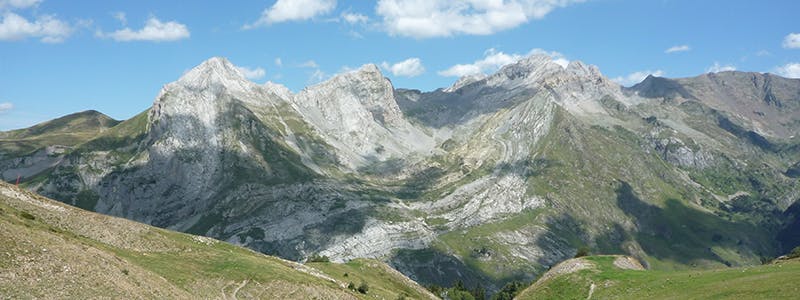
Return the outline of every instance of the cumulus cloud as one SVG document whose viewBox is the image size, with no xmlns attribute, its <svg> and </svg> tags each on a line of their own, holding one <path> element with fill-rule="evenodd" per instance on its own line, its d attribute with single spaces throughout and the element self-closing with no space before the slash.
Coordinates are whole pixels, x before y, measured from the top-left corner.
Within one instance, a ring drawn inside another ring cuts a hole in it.
<svg viewBox="0 0 800 300">
<path fill-rule="evenodd" d="M 251 80 L 254 80 L 262 78 L 266 75 L 266 73 L 264 69 L 259 67 L 256 68 L 242 67 L 237 66 L 237 69 L 247 78 Z"/>
<path fill-rule="evenodd" d="M 621 76 L 610 79 L 616 82 L 621 85 L 626 86 L 631 86 L 641 82 L 649 75 L 651 75 L 659 77 L 664 75 L 664 72 L 661 70 L 657 70 L 653 71 L 649 70 L 641 71 L 634 72 L 625 76 Z"/>
<path fill-rule="evenodd" d="M 386 62 L 382 62 L 381 66 L 396 76 L 409 77 L 413 77 L 418 76 L 424 73 L 425 69 L 420 59 L 418 58 L 410 58 L 394 64 L 390 64 Z"/>
<path fill-rule="evenodd" d="M 784 39 L 783 43 L 783 47 L 789 49 L 796 49 L 800 48 L 800 33 L 789 33 Z"/>
<path fill-rule="evenodd" d="M 21 16 L 11 12 L 6 12 L 3 16 L 2 22 L 0 22 L 0 41 L 9 41 L 26 39 L 30 37 L 39 38 L 41 42 L 50 43 L 59 43 L 63 41 L 72 34 L 73 29 L 69 24 L 50 15 L 42 15 L 31 21 Z"/>
<path fill-rule="evenodd" d="M 101 37 L 107 37 L 117 41 L 125 42 L 136 41 L 149 41 L 158 42 L 175 41 L 188 38 L 190 37 L 190 33 L 186 25 L 179 23 L 175 21 L 163 22 L 155 17 L 150 17 L 146 22 L 144 27 L 138 30 L 134 30 L 128 27 L 109 33 L 98 32 L 97 35 Z"/>
<path fill-rule="evenodd" d="M 453 1 L 449 0 L 379 0 L 376 9 L 377 14 L 382 18 L 383 27 L 391 34 L 416 38 L 425 38 L 442 37 L 465 34 L 470 35 L 487 35 L 516 27 L 533 20 L 542 18 L 555 9 L 584 1 L 585 0 L 510 0 L 504 1 L 488 0 Z"/>
<path fill-rule="evenodd" d="M 14 106 L 12 103 L 8 102 L 2 102 L 4 103 L 0 103 L 0 113 L 2 113 L 10 110 L 14 108 Z"/>
<path fill-rule="evenodd" d="M 246 25 L 245 24 L 244 29 L 249 29 L 270 24 L 291 21 L 299 21 L 306 20 L 329 13 L 336 7 L 336 0 L 278 0 L 275 4 L 263 11 L 261 16 L 255 23 Z"/>
<path fill-rule="evenodd" d="M 714 62 L 714 64 L 706 69 L 707 74 L 708 73 L 715 73 L 727 71 L 735 71 L 736 67 L 733 65 L 722 65 L 718 62 Z"/>
<path fill-rule="evenodd" d="M 0 9 L 9 8 L 14 8 L 18 9 L 32 7 L 37 5 L 43 1 L 41 0 L 0 0 Z"/>
<path fill-rule="evenodd" d="M 665 50 L 665 53 L 669 54 L 674 53 L 690 51 L 691 49 L 691 47 L 687 45 L 676 45 Z"/>
<path fill-rule="evenodd" d="M 350 24 L 354 24 L 365 23 L 369 21 L 369 17 L 365 15 L 356 13 L 341 13 L 341 18 L 346 22 Z"/>
<path fill-rule="evenodd" d="M 570 62 L 561 53 L 554 51 L 549 52 L 545 50 L 537 48 L 533 49 L 526 54 L 508 54 L 490 47 L 484 54 L 483 58 L 469 64 L 458 64 L 437 73 L 441 76 L 450 77 L 460 77 L 470 75 L 491 73 L 506 65 L 519 61 L 527 56 L 541 54 L 550 56 L 554 62 L 565 68 Z"/>
<path fill-rule="evenodd" d="M 777 74 L 784 77 L 791 78 L 800 78 L 800 63 L 788 63 L 788 64 L 781 66 L 778 67 L 773 71 Z"/>
</svg>

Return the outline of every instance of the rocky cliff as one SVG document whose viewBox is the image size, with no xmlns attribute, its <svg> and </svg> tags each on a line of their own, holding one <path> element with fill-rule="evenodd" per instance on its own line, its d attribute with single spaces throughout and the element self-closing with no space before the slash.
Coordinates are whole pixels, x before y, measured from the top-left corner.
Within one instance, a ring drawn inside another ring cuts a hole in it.
<svg viewBox="0 0 800 300">
<path fill-rule="evenodd" d="M 654 268 L 753 264 L 782 250 L 774 237 L 784 225 L 783 211 L 800 197 L 797 178 L 785 175 L 800 159 L 800 146 L 794 134 L 800 121 L 800 82 L 766 74 L 732 72 L 682 79 L 649 78 L 631 89 L 624 89 L 603 76 L 596 67 L 575 61 L 564 67 L 539 54 L 504 67 L 493 75 L 464 78 L 449 88 L 428 92 L 396 88 L 371 64 L 295 93 L 275 83 L 259 85 L 244 79 L 234 65 L 222 58 L 211 58 L 162 89 L 151 108 L 132 119 L 91 130 L 78 143 L 32 142 L 41 136 L 0 135 L 0 161 L 6 181 L 23 174 L 23 185 L 66 203 L 167 228 L 205 235 L 298 261 L 313 254 L 327 255 L 337 262 L 365 256 L 387 261 L 400 271 L 421 282 L 448 285 L 458 278 L 470 285 L 481 283 L 493 290 L 512 279 L 531 279 L 585 246 L 598 253 L 631 255 Z M 26 151 L 18 151 L 20 144 L 30 145 Z"/>
</svg>

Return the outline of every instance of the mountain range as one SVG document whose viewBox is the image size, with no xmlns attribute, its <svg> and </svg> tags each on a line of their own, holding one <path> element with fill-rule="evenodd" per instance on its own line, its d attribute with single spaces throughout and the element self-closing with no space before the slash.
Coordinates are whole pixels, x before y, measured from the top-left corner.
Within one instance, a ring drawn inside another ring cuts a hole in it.
<svg viewBox="0 0 800 300">
<path fill-rule="evenodd" d="M 95 111 L 77 113 L 27 128 L 0 133 L 0 174 L 6 182 L 18 180 L 27 189 L 74 206 L 159 227 L 215 238 L 289 260 L 301 261 L 322 255 L 337 263 L 363 258 L 381 260 L 419 283 L 451 286 L 459 281 L 468 286 L 482 285 L 492 292 L 515 280 L 530 281 L 583 249 L 598 254 L 630 255 L 646 268 L 658 270 L 706 269 L 761 264 L 800 245 L 800 81 L 769 74 L 730 71 L 677 79 L 650 76 L 631 88 L 620 87 L 594 67 L 574 60 L 564 67 L 545 55 L 535 55 L 506 66 L 492 75 L 463 77 L 452 86 L 427 92 L 394 87 L 376 65 L 366 65 L 295 93 L 276 83 L 254 84 L 225 58 L 211 58 L 162 88 L 151 108 L 128 120 L 117 121 Z"/>
</svg>

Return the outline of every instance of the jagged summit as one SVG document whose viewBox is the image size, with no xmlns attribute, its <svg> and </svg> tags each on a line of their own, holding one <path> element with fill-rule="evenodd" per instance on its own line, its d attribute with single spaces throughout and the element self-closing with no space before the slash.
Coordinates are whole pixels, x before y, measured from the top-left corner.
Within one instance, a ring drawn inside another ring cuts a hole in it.
<svg viewBox="0 0 800 300">
<path fill-rule="evenodd" d="M 487 75 L 480 73 L 474 74 L 466 75 L 461 77 L 451 86 L 443 90 L 445 92 L 453 92 L 463 87 L 467 86 L 471 84 L 487 78 Z"/>
<path fill-rule="evenodd" d="M 215 84 L 227 88 L 245 87 L 251 83 L 241 72 L 237 67 L 224 57 L 212 57 L 184 74 L 177 82 L 182 85 L 187 87 L 200 89 L 209 87 Z"/>
</svg>

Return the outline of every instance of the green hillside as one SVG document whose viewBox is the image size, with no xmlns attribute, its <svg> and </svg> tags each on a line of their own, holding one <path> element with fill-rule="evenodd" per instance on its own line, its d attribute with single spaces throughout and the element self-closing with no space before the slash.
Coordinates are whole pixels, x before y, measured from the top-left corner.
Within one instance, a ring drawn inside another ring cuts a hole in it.
<svg viewBox="0 0 800 300">
<path fill-rule="evenodd" d="M 434 297 L 412 281 L 379 262 L 370 260 L 361 260 L 344 265 L 318 263 L 308 266 L 260 254 L 250 250 L 208 238 L 173 232 L 122 219 L 80 210 L 0 182 L 0 295 L 16 299 L 24 298 L 81 299 L 102 297 L 115 298 L 178 299 L 218 298 L 227 299 L 395 299 L 401 296 L 411 299 L 428 299 Z M 366 283 L 370 288 L 364 293 L 348 288 L 348 278 L 341 278 L 345 272 L 349 278 L 359 279 L 356 284 Z"/>
<path fill-rule="evenodd" d="M 773 263 L 758 266 L 704 270 L 668 271 L 638 269 L 633 265 L 621 263 L 629 260 L 624 256 L 592 256 L 565 261 L 554 268 L 531 286 L 518 295 L 515 299 L 707 299 L 795 299 L 800 293 L 800 259 L 780 260 Z"/>
<path fill-rule="evenodd" d="M 10 156 L 29 154 L 39 149 L 52 145 L 73 146 L 89 140 L 108 129 L 120 123 L 101 113 L 93 110 L 81 112 L 72 114 L 49 121 L 38 124 L 29 128 L 22 129 L 4 132 L 0 132 L 0 152 Z"/>
</svg>

